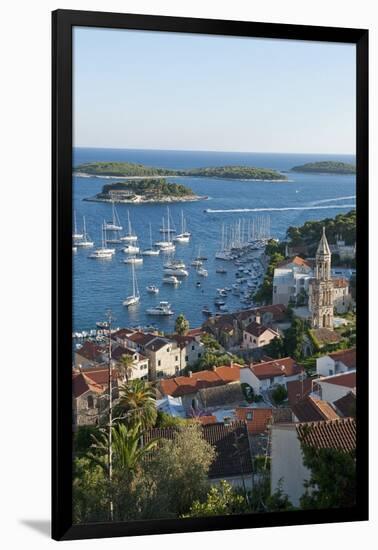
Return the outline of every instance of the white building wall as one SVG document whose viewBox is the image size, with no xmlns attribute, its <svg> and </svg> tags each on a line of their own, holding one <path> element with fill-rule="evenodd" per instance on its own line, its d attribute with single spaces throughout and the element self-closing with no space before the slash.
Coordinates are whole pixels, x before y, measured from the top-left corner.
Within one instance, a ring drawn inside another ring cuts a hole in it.
<svg viewBox="0 0 378 550">
<path fill-rule="evenodd" d="M 247 368 L 242 368 L 240 371 L 240 382 L 249 384 L 253 389 L 256 394 L 259 394 L 261 389 L 261 385 L 261 381 L 256 377 L 250 369 L 246 367 Z M 262 382 L 266 382 L 267 381 L 262 381 Z"/>
<path fill-rule="evenodd" d="M 282 491 L 287 494 L 290 501 L 294 506 L 298 506 L 300 498 L 304 492 L 304 481 L 310 478 L 310 472 L 303 464 L 301 447 L 299 442 L 294 424 L 290 425 L 281 425 L 277 424 L 272 426 L 271 430 L 271 489 L 272 493 L 278 488 L 282 479 Z"/>
<path fill-rule="evenodd" d="M 316 361 L 316 373 L 320 376 L 330 376 L 335 374 L 336 372 L 336 364 L 334 360 L 330 357 L 328 356 L 322 356 L 324 357 L 317 358 Z"/>
</svg>

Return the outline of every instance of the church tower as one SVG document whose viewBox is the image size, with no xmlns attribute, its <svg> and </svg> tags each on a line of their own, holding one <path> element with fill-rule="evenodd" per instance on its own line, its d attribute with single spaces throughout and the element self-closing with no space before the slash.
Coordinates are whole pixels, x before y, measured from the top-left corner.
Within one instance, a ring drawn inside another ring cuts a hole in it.
<svg viewBox="0 0 378 550">
<path fill-rule="evenodd" d="M 312 282 L 312 328 L 327 328 L 333 330 L 333 282 L 331 278 L 331 252 L 327 240 L 324 226 L 323 231 L 316 253 L 315 278 Z"/>
</svg>

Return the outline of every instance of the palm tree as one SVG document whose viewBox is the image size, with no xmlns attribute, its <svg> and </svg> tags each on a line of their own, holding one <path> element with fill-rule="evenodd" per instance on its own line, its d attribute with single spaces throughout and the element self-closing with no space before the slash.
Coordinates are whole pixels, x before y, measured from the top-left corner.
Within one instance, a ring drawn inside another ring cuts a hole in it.
<svg viewBox="0 0 378 550">
<path fill-rule="evenodd" d="M 120 388 L 120 397 L 119 406 L 125 417 L 126 424 L 132 424 L 140 422 L 143 429 L 151 427 L 155 424 L 157 415 L 155 403 L 155 394 L 153 389 L 145 380 L 136 379 L 131 381 L 127 384 L 123 384 Z"/>
<path fill-rule="evenodd" d="M 133 474 L 145 455 L 157 445 L 158 439 L 151 440 L 144 445 L 141 443 L 142 429 L 141 421 L 131 426 L 127 426 L 120 423 L 112 428 L 112 437 L 113 465 L 115 469 L 129 474 Z M 89 454 L 90 458 L 107 470 L 108 442 L 108 435 L 106 431 L 102 431 L 99 437 L 93 436 L 93 442 L 92 447 L 96 452 Z"/>
<path fill-rule="evenodd" d="M 189 328 L 189 322 L 182 313 L 176 318 L 175 326 L 175 330 L 178 335 L 183 336 L 188 332 Z"/>
<path fill-rule="evenodd" d="M 121 373 L 124 377 L 127 383 L 128 383 L 133 371 L 136 367 L 134 364 L 134 360 L 132 355 L 127 354 L 123 354 L 120 361 L 118 364 Z"/>
</svg>

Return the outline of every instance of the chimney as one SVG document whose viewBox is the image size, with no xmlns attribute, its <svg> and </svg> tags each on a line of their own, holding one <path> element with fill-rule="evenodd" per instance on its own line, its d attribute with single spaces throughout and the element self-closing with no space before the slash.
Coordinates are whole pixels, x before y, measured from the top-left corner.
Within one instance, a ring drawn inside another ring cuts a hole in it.
<svg viewBox="0 0 378 550">
<path fill-rule="evenodd" d="M 214 371 L 214 373 L 217 369 L 216 365 L 213 365 L 212 367 L 212 371 Z"/>
<path fill-rule="evenodd" d="M 261 324 L 261 316 L 260 312 L 256 312 L 255 318 L 255 322 L 258 324 Z"/>
<path fill-rule="evenodd" d="M 188 377 L 191 378 L 193 374 L 193 372 L 192 371 L 188 371 Z"/>
</svg>

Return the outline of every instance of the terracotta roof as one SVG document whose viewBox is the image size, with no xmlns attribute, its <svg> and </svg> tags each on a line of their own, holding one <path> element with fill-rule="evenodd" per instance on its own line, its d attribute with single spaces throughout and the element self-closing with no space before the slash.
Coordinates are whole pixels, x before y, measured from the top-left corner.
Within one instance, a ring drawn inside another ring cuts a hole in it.
<svg viewBox="0 0 378 550">
<path fill-rule="evenodd" d="M 344 417 L 355 417 L 356 411 L 356 396 L 354 392 L 350 392 L 345 395 L 333 403 L 333 404 L 340 415 Z"/>
<path fill-rule="evenodd" d="M 214 447 L 216 451 L 216 456 L 210 467 L 208 476 L 211 478 L 220 478 L 238 476 L 252 473 L 252 464 L 246 425 L 244 422 L 236 421 L 226 425 L 223 423 L 211 423 L 202 426 L 202 433 L 205 440 Z M 174 439 L 178 431 L 174 426 L 169 428 L 155 428 L 148 430 L 144 435 L 146 442 L 153 438 Z M 237 444 L 237 449 L 234 445 Z"/>
<path fill-rule="evenodd" d="M 335 352 L 329 354 L 329 355 L 334 361 L 338 361 L 342 363 L 350 369 L 355 369 L 356 367 L 356 348 L 352 348 L 348 349 L 342 350 Z"/>
<path fill-rule="evenodd" d="M 103 387 L 108 385 L 109 376 L 109 372 L 108 367 L 103 367 L 99 368 L 95 367 L 86 367 L 81 369 L 82 373 L 88 378 L 90 379 L 95 383 Z M 117 369 L 112 369 L 112 379 L 117 381 L 118 377 Z"/>
<path fill-rule="evenodd" d="M 240 367 L 236 365 L 231 366 L 224 366 L 216 367 L 215 370 L 205 370 L 194 373 L 190 376 L 183 376 L 161 380 L 159 384 L 161 392 L 166 395 L 170 395 L 176 397 L 187 394 L 196 393 L 199 389 L 223 385 L 232 382 L 240 381 Z"/>
<path fill-rule="evenodd" d="M 333 281 L 333 287 L 336 288 L 348 288 L 349 284 L 347 280 L 344 278 L 334 278 Z"/>
<path fill-rule="evenodd" d="M 174 341 L 179 345 L 181 346 L 185 346 L 196 340 L 194 336 L 174 334 L 170 336 L 170 339 Z"/>
<path fill-rule="evenodd" d="M 278 264 L 277 267 L 283 267 L 287 265 L 292 263 L 297 266 L 310 267 L 310 265 L 308 261 L 304 259 L 299 256 L 294 256 L 294 257 L 286 259 Z"/>
<path fill-rule="evenodd" d="M 304 368 L 296 364 L 295 360 L 290 357 L 285 357 L 287 358 L 277 359 L 262 363 L 258 363 L 250 365 L 250 369 L 258 379 L 262 380 L 264 379 L 271 378 L 282 375 L 287 376 L 291 376 L 302 373 Z"/>
<path fill-rule="evenodd" d="M 311 378 L 304 378 L 303 381 L 299 380 L 295 380 L 287 382 L 286 386 L 288 395 L 288 400 L 291 407 L 296 403 L 302 399 L 312 391 L 312 382 Z"/>
<path fill-rule="evenodd" d="M 247 426 L 248 432 L 251 434 L 256 434 L 263 433 L 267 431 L 267 427 L 271 420 L 272 416 L 272 408 L 262 408 L 245 407 L 241 408 L 236 408 L 235 414 L 238 420 L 245 421 Z"/>
<path fill-rule="evenodd" d="M 135 332 L 136 331 L 131 329 L 125 328 L 121 328 L 112 334 L 113 337 L 123 338 L 129 336 Z"/>
<path fill-rule="evenodd" d="M 212 387 L 202 388 L 198 390 L 198 398 L 205 409 L 211 408 L 209 409 L 233 405 L 239 405 L 245 402 L 245 398 L 239 383 L 235 383 L 231 384 L 225 384 Z"/>
<path fill-rule="evenodd" d="M 88 391 L 91 391 L 97 393 L 102 393 L 103 389 L 100 385 L 97 384 L 83 373 L 75 374 L 72 379 L 72 393 L 75 398 L 79 397 Z"/>
<path fill-rule="evenodd" d="M 157 351 L 158 351 L 168 344 L 170 344 L 171 343 L 167 340 L 162 338 L 156 337 L 155 338 L 151 340 L 145 345 L 145 349 L 156 352 Z"/>
<path fill-rule="evenodd" d="M 275 321 L 281 320 L 285 317 L 287 309 L 285 305 L 281 304 L 273 304 L 275 305 L 260 306 L 262 307 L 247 309 L 249 310 L 243 310 L 234 314 L 239 320 L 243 320 L 247 319 L 251 316 L 255 316 L 257 314 L 263 315 L 266 313 L 270 313 Z"/>
<path fill-rule="evenodd" d="M 102 347 L 95 343 L 89 340 L 88 340 L 75 352 L 79 355 L 91 361 L 96 361 L 101 360 L 101 356 L 106 350 Z"/>
<path fill-rule="evenodd" d="M 196 328 L 188 330 L 187 335 L 188 336 L 196 337 L 197 336 L 201 336 L 204 332 L 202 328 L 200 327 L 198 328 Z"/>
<path fill-rule="evenodd" d="M 354 389 L 356 386 L 356 372 L 347 372 L 349 373 L 344 373 L 318 379 L 318 381 L 320 384 L 324 382 L 336 385 L 347 387 Z"/>
<path fill-rule="evenodd" d="M 138 331 L 133 333 L 127 338 L 131 341 L 139 345 L 143 346 L 147 344 L 156 337 L 156 335 L 148 333 Z"/>
<path fill-rule="evenodd" d="M 318 399 L 311 396 L 307 396 L 295 404 L 292 408 L 292 410 L 299 422 L 305 422 L 325 420 L 333 420 L 339 418 L 339 416 L 328 402 Z"/>
<path fill-rule="evenodd" d="M 320 448 L 336 449 L 347 452 L 355 451 L 356 443 L 356 423 L 354 419 L 348 418 L 317 422 L 299 423 L 295 426 L 299 438 L 303 444 L 311 447 Z"/>
<path fill-rule="evenodd" d="M 275 332 L 271 329 L 260 323 L 254 321 L 248 325 L 244 330 L 250 334 L 256 337 L 259 337 L 267 331 L 271 332 Z"/>
</svg>

